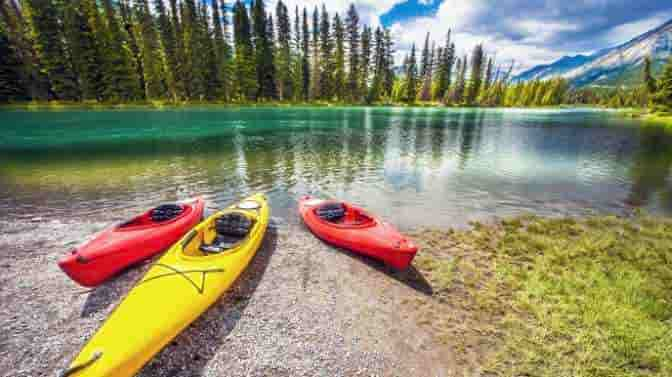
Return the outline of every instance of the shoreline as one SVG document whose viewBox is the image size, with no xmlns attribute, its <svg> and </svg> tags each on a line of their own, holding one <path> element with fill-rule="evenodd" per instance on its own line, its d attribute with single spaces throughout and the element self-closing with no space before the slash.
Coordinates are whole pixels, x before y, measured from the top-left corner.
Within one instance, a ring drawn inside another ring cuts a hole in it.
<svg viewBox="0 0 672 377">
<path fill-rule="evenodd" d="M 258 255 L 233 289 L 146 365 L 140 376 L 187 375 L 306 375 L 319 368 L 333 375 L 586 375 L 597 369 L 614 376 L 632 376 L 644 371 L 652 377 L 672 375 L 672 339 L 666 336 L 672 329 L 672 300 L 672 270 L 669 252 L 672 248 L 672 220 L 636 215 L 629 217 L 602 216 L 571 218 L 524 216 L 472 224 L 466 229 L 419 229 L 408 233 L 421 248 L 411 268 L 403 272 L 393 271 L 375 261 L 323 244 L 297 223 L 273 227 Z M 148 265 L 134 269 L 93 290 L 83 290 L 58 271 L 55 261 L 82 237 L 124 216 L 120 213 L 107 213 L 91 222 L 71 221 L 35 224 L 31 222 L 0 223 L 5 235 L 0 241 L 9 252 L 0 257 L 0 280 L 7 282 L 0 296 L 11 311 L 0 311 L 0 323 L 7 332 L 7 347 L 1 352 L 0 374 L 23 373 L 33 375 L 63 367 L 98 327 Z M 414 357 L 398 359 L 400 353 Z M 33 226 L 40 228 L 33 238 Z M 19 283 L 8 283 L 21 276 Z"/>
<path fill-rule="evenodd" d="M 358 103 L 354 104 L 348 103 L 326 102 L 282 102 L 278 101 L 233 103 L 229 102 L 178 102 L 162 101 L 115 103 L 50 101 L 40 102 L 35 101 L 31 102 L 0 103 L 0 110 L 74 110 L 78 109 L 101 110 L 145 109 L 152 110 L 190 108 L 297 108 L 340 108 L 344 107 L 361 108 L 371 107 L 380 108 L 425 108 L 448 109 L 527 109 L 531 110 L 556 109 L 592 109 L 615 110 L 593 106 L 569 105 L 547 106 L 513 107 L 491 107 L 460 105 L 445 105 L 441 103 L 429 102 L 401 103 L 384 102 L 368 104 Z"/>
</svg>

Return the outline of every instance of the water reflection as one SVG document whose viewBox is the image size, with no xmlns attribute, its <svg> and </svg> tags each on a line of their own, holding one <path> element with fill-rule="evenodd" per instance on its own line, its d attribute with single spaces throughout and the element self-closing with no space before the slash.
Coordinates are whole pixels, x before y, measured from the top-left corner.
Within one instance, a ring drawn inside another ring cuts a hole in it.
<svg viewBox="0 0 672 377">
<path fill-rule="evenodd" d="M 632 123 L 597 112 L 573 111 L 548 112 L 360 108 L 352 109 L 263 109 L 121 112 L 0 113 L 8 126 L 0 143 L 0 210 L 12 216 L 78 216 L 97 213 L 111 207 L 133 208 L 200 193 L 219 206 L 257 190 L 269 193 L 276 215 L 295 222 L 294 204 L 297 196 L 309 193 L 339 196 L 369 207 L 402 227 L 458 225 L 477 219 L 531 212 L 547 215 L 580 214 L 590 211 L 619 212 L 640 206 L 659 213 L 672 214 L 670 175 L 672 160 L 672 137 L 664 132 L 636 127 Z"/>
</svg>

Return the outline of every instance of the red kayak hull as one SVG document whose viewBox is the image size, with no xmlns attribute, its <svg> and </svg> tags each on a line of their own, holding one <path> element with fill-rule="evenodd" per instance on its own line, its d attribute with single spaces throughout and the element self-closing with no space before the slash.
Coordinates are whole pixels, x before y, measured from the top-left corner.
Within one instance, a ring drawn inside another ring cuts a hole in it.
<svg viewBox="0 0 672 377">
<path fill-rule="evenodd" d="M 361 208 L 345 202 L 316 199 L 308 195 L 299 200 L 299 212 L 305 224 L 317 237 L 330 244 L 383 261 L 387 265 L 399 270 L 405 269 L 410 265 L 418 250 L 414 244 L 391 225 L 378 219 Z M 345 219 L 338 223 L 334 223 L 320 218 L 316 212 L 318 208 L 329 203 L 342 203 L 346 209 Z"/>
<path fill-rule="evenodd" d="M 199 198 L 192 201 L 179 204 L 183 210 L 178 216 L 168 221 L 156 223 L 150 220 L 150 210 L 122 224 L 116 225 L 102 232 L 89 242 L 73 250 L 58 262 L 59 267 L 73 280 L 84 287 L 94 287 L 104 282 L 126 268 L 153 256 L 167 249 L 176 242 L 202 219 L 205 202 Z"/>
</svg>

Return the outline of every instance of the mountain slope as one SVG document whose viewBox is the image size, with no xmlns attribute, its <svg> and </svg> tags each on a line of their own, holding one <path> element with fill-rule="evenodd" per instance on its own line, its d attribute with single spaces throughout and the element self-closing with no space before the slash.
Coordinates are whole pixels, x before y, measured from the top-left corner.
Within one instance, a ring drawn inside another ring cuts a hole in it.
<svg viewBox="0 0 672 377">
<path fill-rule="evenodd" d="M 520 81 L 527 81 L 546 78 L 561 75 L 573 69 L 578 67 L 587 62 L 592 60 L 592 56 L 580 55 L 574 56 L 566 56 L 551 64 L 545 65 L 538 65 L 516 76 L 513 80 Z"/>
<path fill-rule="evenodd" d="M 517 76 L 513 80 L 526 81 L 534 79 L 547 79 L 555 77 L 563 77 L 569 80 L 575 86 L 608 86 L 635 85 L 641 82 L 639 75 L 645 57 L 649 56 L 653 58 L 654 71 L 659 69 L 670 56 L 672 52 L 672 20 L 623 44 L 612 48 L 606 49 L 588 57 L 581 55 L 573 57 L 565 57 L 549 65 L 535 67 Z"/>
</svg>

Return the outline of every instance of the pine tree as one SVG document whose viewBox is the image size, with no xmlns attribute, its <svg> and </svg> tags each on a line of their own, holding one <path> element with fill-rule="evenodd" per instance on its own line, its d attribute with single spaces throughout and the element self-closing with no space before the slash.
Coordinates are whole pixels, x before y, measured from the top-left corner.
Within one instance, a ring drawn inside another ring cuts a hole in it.
<svg viewBox="0 0 672 377">
<path fill-rule="evenodd" d="M 231 57 L 226 30 L 228 24 L 224 2 L 220 5 L 218 0 L 213 0 L 212 8 L 213 10 L 213 33 L 215 52 L 215 62 L 216 76 L 219 86 L 216 91 L 217 97 L 225 100 L 229 98 Z M 222 11 L 220 15 L 220 8 Z"/>
<path fill-rule="evenodd" d="M 427 57 L 423 57 L 426 61 L 424 71 L 424 75 L 421 75 L 421 80 L 422 80 L 420 93 L 419 94 L 419 99 L 422 101 L 427 101 L 431 100 L 432 79 L 433 71 L 433 67 L 432 65 L 434 60 L 435 46 L 432 42 L 432 48 L 428 48 Z"/>
<path fill-rule="evenodd" d="M 657 105 L 666 110 L 672 110 L 672 57 L 670 57 L 663 71 L 663 72 L 656 85 L 657 89 L 653 97 L 653 103 Z"/>
<path fill-rule="evenodd" d="M 258 89 L 258 85 L 254 55 L 254 50 L 252 40 L 251 27 L 248 12 L 242 0 L 237 0 L 233 9 L 234 40 L 235 48 L 234 68 L 236 80 L 234 80 L 234 92 L 239 100 L 255 100 Z"/>
<path fill-rule="evenodd" d="M 188 88 L 186 80 L 190 77 L 188 71 L 189 68 L 186 61 L 186 54 L 184 48 L 185 43 L 184 32 L 179 16 L 182 10 L 182 6 L 178 6 L 177 0 L 170 0 L 172 25 L 174 31 L 175 45 L 175 59 L 174 76 L 173 74 L 175 91 L 177 97 L 183 99 L 188 97 Z"/>
<path fill-rule="evenodd" d="M 421 55 L 420 68 L 419 75 L 422 80 L 427 76 L 428 70 L 430 62 L 430 52 L 429 48 L 430 38 L 430 34 L 431 33 L 427 32 L 423 48 Z"/>
<path fill-rule="evenodd" d="M 15 1 L 11 1 L 0 1 L 0 13 L 6 24 L 6 35 L 21 64 L 20 69 L 20 80 L 26 88 L 28 97 L 32 99 L 47 100 L 49 93 L 49 82 L 44 67 L 39 58 L 37 50 L 31 21 L 30 16 L 27 12 L 30 8 L 29 3 L 20 8 Z"/>
<path fill-rule="evenodd" d="M 381 95 L 384 73 L 385 56 L 384 45 L 384 35 L 381 28 L 377 27 L 374 33 L 373 63 L 374 70 L 373 71 L 373 78 L 371 86 L 367 94 L 366 101 L 367 105 L 379 100 Z"/>
<path fill-rule="evenodd" d="M 264 0 L 255 0 L 252 5 L 252 16 L 253 36 L 255 56 L 255 63 L 257 75 L 257 80 L 259 85 L 258 92 L 258 97 L 265 99 L 276 99 L 277 93 L 275 82 L 275 70 L 272 47 L 269 34 L 267 17 Z"/>
<path fill-rule="evenodd" d="M 466 98 L 466 104 L 473 105 L 479 92 L 482 84 L 482 79 L 484 56 L 483 49 L 482 45 L 478 44 L 474 48 L 471 59 L 471 76 L 469 81 L 469 85 L 467 89 Z"/>
<path fill-rule="evenodd" d="M 331 100 L 333 93 L 333 86 L 332 79 L 334 75 L 333 49 L 334 45 L 330 28 L 331 27 L 328 13 L 325 5 L 323 3 L 320 21 L 320 27 L 319 31 L 320 35 L 320 85 L 321 89 L 319 97 L 325 100 Z"/>
<path fill-rule="evenodd" d="M 359 84 L 359 88 L 358 93 L 360 94 L 359 99 L 361 101 L 361 95 L 368 93 L 369 77 L 370 73 L 371 47 L 371 43 L 372 35 L 370 27 L 366 24 L 363 28 L 361 36 L 361 51 L 360 62 L 361 64 L 359 68 L 360 72 Z"/>
<path fill-rule="evenodd" d="M 464 99 L 466 84 L 467 56 L 465 56 L 457 61 L 457 69 L 456 69 L 458 73 L 452 98 L 452 103 L 457 104 L 461 104 Z"/>
<path fill-rule="evenodd" d="M 302 52 L 301 56 L 302 60 L 302 91 L 304 100 L 308 100 L 309 96 L 310 88 L 310 78 L 311 68 L 309 63 L 310 59 L 310 37 L 308 21 L 308 13 L 306 8 L 304 6 L 302 17 L 302 43 L 301 48 Z"/>
<path fill-rule="evenodd" d="M 134 97 L 141 99 L 145 98 L 145 87 L 144 68 L 140 49 L 140 45 L 137 41 L 136 31 L 134 27 L 137 23 L 136 22 L 134 13 L 128 2 L 130 0 L 120 0 L 119 5 L 122 29 L 126 32 L 124 33 L 122 30 L 122 34 L 129 46 L 132 58 L 132 65 L 136 74 L 132 78 L 135 82 L 135 93 Z"/>
<path fill-rule="evenodd" d="M 652 94 L 657 91 L 656 82 L 652 74 L 651 69 L 651 61 L 650 57 L 646 57 L 644 61 L 643 72 L 643 79 L 644 83 L 647 93 Z"/>
<path fill-rule="evenodd" d="M 319 37 L 320 33 L 319 18 L 319 14 L 317 6 L 316 6 L 313 13 L 312 20 L 312 62 L 310 82 L 310 89 L 309 94 L 311 101 L 319 98 L 322 90 L 321 87 L 320 60 L 320 52 Z"/>
<path fill-rule="evenodd" d="M 154 99 L 165 98 L 167 90 L 163 58 L 160 54 L 161 48 L 158 35 L 154 21 L 150 11 L 148 0 L 141 0 L 136 3 L 138 16 L 140 20 L 141 37 L 142 45 L 142 61 L 144 70 L 145 94 L 148 99 Z"/>
<path fill-rule="evenodd" d="M 345 57 L 344 36 L 345 38 L 344 26 L 338 13 L 335 13 L 333 21 L 333 31 L 335 43 L 334 62 L 335 67 L 333 80 L 334 88 L 334 92 L 337 99 L 341 101 L 344 100 L 345 90 Z"/>
<path fill-rule="evenodd" d="M 184 35 L 184 74 L 187 97 L 191 99 L 202 100 L 206 95 L 207 68 L 207 46 L 204 47 L 204 30 L 206 21 L 202 19 L 198 8 L 194 0 L 185 0 L 182 12 L 182 24 Z M 205 59 L 204 57 L 204 51 L 206 54 Z"/>
<path fill-rule="evenodd" d="M 405 101 L 412 104 L 415 100 L 417 95 L 417 65 L 415 44 L 413 44 L 411 50 L 407 65 L 406 74 L 406 86 Z"/>
<path fill-rule="evenodd" d="M 53 2 L 49 0 L 31 0 L 27 2 L 31 9 L 31 14 L 36 36 L 35 41 L 40 60 L 46 72 L 50 85 L 50 96 L 53 98 L 67 100 L 75 100 L 79 99 L 79 90 L 74 73 L 66 53 L 65 39 L 57 17 L 59 11 Z"/>
<path fill-rule="evenodd" d="M 352 101 L 358 101 L 360 97 L 359 91 L 360 87 L 360 51 L 359 16 L 355 7 L 352 3 L 348 10 L 345 22 L 346 27 L 348 50 L 348 63 L 349 68 L 347 80 L 347 88 Z"/>
<path fill-rule="evenodd" d="M 65 13 L 67 32 L 70 42 L 70 48 L 74 70 L 77 74 L 82 97 L 83 100 L 101 100 L 103 97 L 103 92 L 102 80 L 103 76 L 102 67 L 102 58 L 99 54 L 101 50 L 97 43 L 95 34 L 90 22 L 91 16 L 87 13 L 92 10 L 91 5 L 81 0 L 75 0 L 66 5 Z"/>
<path fill-rule="evenodd" d="M 485 77 L 483 83 L 483 91 L 487 91 L 489 88 L 491 84 L 493 76 L 494 62 L 492 57 L 489 57 L 487 61 L 487 67 L 485 73 Z"/>
<path fill-rule="evenodd" d="M 215 37 L 215 33 L 210 24 L 214 25 L 214 19 L 212 23 L 208 22 L 210 18 L 206 2 L 202 1 L 200 5 L 199 18 L 199 46 L 203 59 L 202 67 L 204 74 L 203 78 L 204 88 L 204 96 L 208 101 L 212 101 L 220 97 L 222 92 L 222 82 L 220 79 L 221 63 L 219 49 Z"/>
<path fill-rule="evenodd" d="M 22 81 L 21 61 L 18 56 L 16 47 L 12 45 L 3 25 L 0 22 L 0 102 L 7 102 L 13 100 L 17 100 L 26 99 L 28 93 Z"/>
<path fill-rule="evenodd" d="M 302 47 L 303 43 L 302 35 L 301 18 L 298 5 L 295 8 L 293 46 L 291 57 L 292 63 L 292 71 L 293 101 L 299 101 L 303 100 L 305 96 L 303 82 L 303 51 Z"/>
<path fill-rule="evenodd" d="M 154 0 L 154 10 L 157 16 L 158 28 L 166 62 L 166 79 L 170 94 L 174 101 L 178 98 L 178 93 L 179 93 L 177 84 L 178 78 L 177 65 L 178 65 L 176 48 L 177 49 L 174 30 L 168 14 L 163 0 Z"/>
<path fill-rule="evenodd" d="M 277 39 L 278 43 L 278 48 L 276 56 L 277 68 L 278 92 L 280 99 L 287 100 L 293 98 L 293 83 L 292 79 L 290 42 L 291 36 L 290 22 L 287 8 L 284 3 L 280 0 L 276 6 L 277 27 L 278 35 Z"/>
<path fill-rule="evenodd" d="M 135 69 L 131 52 L 127 42 L 125 34 L 121 27 L 111 0 L 103 0 L 106 20 L 104 34 L 104 60 L 103 79 L 105 83 L 105 91 L 104 95 L 107 100 L 124 101 L 141 98 L 140 85 L 140 80 Z"/>
<path fill-rule="evenodd" d="M 383 93 L 387 96 L 391 96 L 394 83 L 396 79 L 394 71 L 394 54 L 395 52 L 390 30 L 385 28 L 384 33 L 384 45 L 383 43 L 384 56 L 385 56 L 383 65 L 384 65 L 383 69 L 384 73 L 383 82 Z"/>
</svg>

